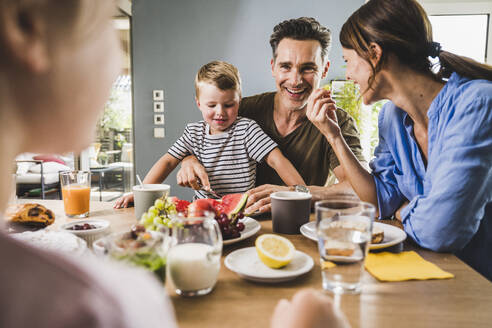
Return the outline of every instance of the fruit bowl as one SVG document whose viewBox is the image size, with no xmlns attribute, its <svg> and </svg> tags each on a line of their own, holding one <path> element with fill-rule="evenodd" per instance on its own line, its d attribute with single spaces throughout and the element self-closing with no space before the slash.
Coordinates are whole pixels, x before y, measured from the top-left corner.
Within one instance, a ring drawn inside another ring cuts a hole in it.
<svg viewBox="0 0 492 328">
<path fill-rule="evenodd" d="M 172 218 L 181 216 L 187 218 L 198 217 L 206 211 L 215 213 L 215 219 L 220 228 L 223 240 L 237 240 L 241 237 L 241 233 L 245 228 L 245 224 L 241 221 L 244 217 L 242 211 L 247 203 L 248 194 L 228 194 L 219 199 L 198 199 L 190 203 L 185 200 L 181 200 L 176 197 L 170 197 L 164 196 L 156 200 L 153 206 L 151 206 L 147 212 L 143 214 L 140 223 L 147 229 L 157 231 L 162 227 L 166 227 L 172 229 Z"/>
</svg>

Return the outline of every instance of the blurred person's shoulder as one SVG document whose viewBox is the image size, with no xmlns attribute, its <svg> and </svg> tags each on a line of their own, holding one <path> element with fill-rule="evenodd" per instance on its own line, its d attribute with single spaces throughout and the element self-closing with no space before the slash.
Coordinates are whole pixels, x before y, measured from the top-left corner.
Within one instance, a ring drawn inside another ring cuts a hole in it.
<svg viewBox="0 0 492 328">
<path fill-rule="evenodd" d="M 30 326 L 43 327 L 138 327 L 143 321 L 148 327 L 158 326 L 175 327 L 174 315 L 162 286 L 157 281 L 147 277 L 145 272 L 103 262 L 94 258 L 70 258 L 62 255 L 35 249 L 0 233 L 0 260 L 3 267 L 0 273 L 0 289 L 2 296 L 0 303 L 0 327 Z"/>
</svg>

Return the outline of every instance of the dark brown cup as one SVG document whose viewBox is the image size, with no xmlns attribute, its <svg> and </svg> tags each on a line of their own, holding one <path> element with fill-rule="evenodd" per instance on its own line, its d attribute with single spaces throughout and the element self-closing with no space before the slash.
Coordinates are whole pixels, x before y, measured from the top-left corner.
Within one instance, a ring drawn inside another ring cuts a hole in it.
<svg viewBox="0 0 492 328">
<path fill-rule="evenodd" d="M 285 234 L 299 234 L 301 226 L 309 221 L 312 195 L 308 193 L 289 191 L 279 191 L 271 194 L 272 216 L 272 222 L 273 232 Z"/>
</svg>

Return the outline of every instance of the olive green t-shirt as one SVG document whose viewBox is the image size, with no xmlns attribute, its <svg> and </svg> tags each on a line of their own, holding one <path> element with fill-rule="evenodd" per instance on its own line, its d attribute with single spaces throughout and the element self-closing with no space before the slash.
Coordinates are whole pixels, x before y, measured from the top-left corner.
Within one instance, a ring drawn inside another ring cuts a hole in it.
<svg viewBox="0 0 492 328">
<path fill-rule="evenodd" d="M 275 91 L 243 98 L 239 108 L 239 116 L 246 117 L 255 120 L 260 126 L 278 145 L 283 154 L 289 159 L 308 185 L 325 185 L 329 172 L 339 165 L 339 161 L 329 143 L 321 133 L 307 118 L 302 124 L 289 134 L 283 137 L 278 133 L 273 117 Z M 340 128 L 345 139 L 352 151 L 359 160 L 364 161 L 358 132 L 353 118 L 339 107 L 336 112 Z M 256 185 L 268 184 L 285 185 L 276 172 L 264 161 L 257 165 Z"/>
</svg>

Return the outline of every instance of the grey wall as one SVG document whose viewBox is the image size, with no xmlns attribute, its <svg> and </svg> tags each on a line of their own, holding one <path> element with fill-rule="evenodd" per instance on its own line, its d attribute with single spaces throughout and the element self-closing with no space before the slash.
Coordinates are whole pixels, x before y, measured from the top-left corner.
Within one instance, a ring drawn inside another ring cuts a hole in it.
<svg viewBox="0 0 492 328">
<path fill-rule="evenodd" d="M 143 177 L 159 157 L 164 154 L 173 143 L 182 133 L 186 123 L 202 119 L 195 104 L 193 81 L 197 70 L 207 62 L 218 59 L 230 62 L 238 67 L 243 81 L 243 95 L 246 96 L 276 89 L 270 70 L 271 49 L 268 40 L 274 26 L 282 20 L 303 16 L 315 17 L 322 24 L 330 28 L 333 34 L 333 43 L 330 55 L 331 65 L 327 79 L 343 78 L 344 73 L 338 36 L 341 26 L 348 16 L 364 2 L 363 0 L 315 0 L 311 1 L 279 0 L 210 0 L 206 1 L 194 0 L 169 1 L 163 0 L 133 0 L 132 37 L 134 97 L 134 128 L 136 173 Z M 166 135 L 165 139 L 153 139 L 153 118 L 152 89 L 164 89 L 165 99 L 165 123 Z M 165 181 L 171 185 L 172 194 L 187 199 L 192 198 L 192 192 L 176 185 L 176 170 Z"/>
</svg>

